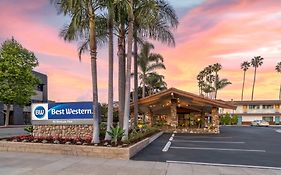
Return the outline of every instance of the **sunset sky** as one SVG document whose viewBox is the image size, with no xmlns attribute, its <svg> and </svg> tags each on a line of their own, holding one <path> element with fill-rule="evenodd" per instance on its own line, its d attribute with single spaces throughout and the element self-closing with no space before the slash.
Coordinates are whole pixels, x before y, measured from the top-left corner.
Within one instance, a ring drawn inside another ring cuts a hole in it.
<svg viewBox="0 0 281 175">
<path fill-rule="evenodd" d="M 218 98 L 225 100 L 240 100 L 243 73 L 240 67 L 241 62 L 248 61 L 255 56 L 264 56 L 264 64 L 258 69 L 255 95 L 255 99 L 277 99 L 281 77 L 274 69 L 276 64 L 281 61 L 281 0 L 169 0 L 179 16 L 180 24 L 174 32 L 176 39 L 176 47 L 172 48 L 156 42 L 154 52 L 162 54 L 167 70 L 163 71 L 168 87 L 173 87 L 194 93 L 198 93 L 196 77 L 199 71 L 208 65 L 218 62 L 222 64 L 223 69 L 220 73 L 220 77 L 229 79 L 233 84 L 218 92 Z M 57 14 L 55 9 L 48 0 L 0 0 L 0 42 L 13 37 L 29 50 L 33 51 L 39 60 L 40 65 L 35 69 L 48 75 L 49 87 L 49 99 L 57 101 L 80 101 L 91 100 L 91 75 L 89 57 L 87 53 L 83 57 L 82 62 L 79 62 L 77 54 L 77 43 L 67 43 L 58 37 L 60 29 L 68 22 L 68 18 Z M 102 103 L 107 101 L 107 78 L 108 74 L 107 45 L 98 50 L 98 77 L 99 99 Z M 253 67 L 246 73 L 245 99 L 250 99 L 253 77 Z M 115 76 L 114 99 L 118 101 L 117 84 L 117 76 Z M 115 63 L 114 75 L 117 75 L 117 57 L 115 48 Z"/>
</svg>

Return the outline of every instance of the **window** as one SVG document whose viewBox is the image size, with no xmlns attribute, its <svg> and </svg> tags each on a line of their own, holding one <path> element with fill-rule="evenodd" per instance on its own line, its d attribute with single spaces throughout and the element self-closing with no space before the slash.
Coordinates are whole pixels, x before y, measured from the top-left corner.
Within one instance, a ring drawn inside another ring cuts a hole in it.
<svg viewBox="0 0 281 175">
<path fill-rule="evenodd" d="M 268 122 L 273 122 L 273 117 L 271 116 L 269 117 L 262 117 L 262 119 Z"/>
<path fill-rule="evenodd" d="M 273 105 L 263 105 L 263 109 L 273 109 Z"/>
<path fill-rule="evenodd" d="M 258 105 L 249 105 L 249 109 L 260 109 L 260 106 Z"/>
</svg>

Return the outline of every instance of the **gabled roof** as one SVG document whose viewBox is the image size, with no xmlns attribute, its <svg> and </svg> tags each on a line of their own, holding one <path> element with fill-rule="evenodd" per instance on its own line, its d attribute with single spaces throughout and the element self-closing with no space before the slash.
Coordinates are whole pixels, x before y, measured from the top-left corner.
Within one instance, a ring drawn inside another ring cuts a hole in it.
<svg viewBox="0 0 281 175">
<path fill-rule="evenodd" d="M 153 95 L 142 98 L 138 100 L 139 105 L 148 105 L 156 102 L 160 102 L 163 99 L 168 98 L 172 99 L 173 98 L 183 98 L 188 101 L 192 103 L 199 103 L 203 105 L 222 108 L 233 109 L 237 109 L 235 108 L 237 107 L 232 104 L 231 103 L 220 100 L 215 100 L 201 96 L 191 93 L 181 90 L 174 88 L 170 88 L 166 90 L 165 90 Z"/>
</svg>

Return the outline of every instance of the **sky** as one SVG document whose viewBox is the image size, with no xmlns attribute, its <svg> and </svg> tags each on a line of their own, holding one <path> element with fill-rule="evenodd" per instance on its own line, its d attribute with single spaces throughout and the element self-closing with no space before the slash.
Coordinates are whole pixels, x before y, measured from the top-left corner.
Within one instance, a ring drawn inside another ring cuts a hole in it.
<svg viewBox="0 0 281 175">
<path fill-rule="evenodd" d="M 168 87 L 172 87 L 198 94 L 198 89 L 196 76 L 202 69 L 210 64 L 219 63 L 224 67 L 220 72 L 220 77 L 229 79 L 233 84 L 218 92 L 218 98 L 225 100 L 240 100 L 243 72 L 240 68 L 240 64 L 244 61 L 250 61 L 255 55 L 264 57 L 264 64 L 257 71 L 257 79 L 254 99 L 278 99 L 278 95 L 281 77 L 275 70 L 276 63 L 281 61 L 281 0 L 181 0 L 168 0 L 178 15 L 180 23 L 174 33 L 176 41 L 176 46 L 172 48 L 156 42 L 153 53 L 159 53 L 164 57 L 165 71 L 161 71 L 165 76 Z M 55 7 L 51 5 L 49 0 L 0 0 L 0 42 L 13 37 L 26 48 L 34 52 L 39 61 L 39 66 L 34 69 L 48 75 L 48 87 L 49 99 L 59 102 L 66 101 L 87 101 L 92 99 L 90 60 L 88 54 L 84 54 L 80 63 L 77 54 L 77 43 L 66 42 L 58 35 L 63 25 L 69 23 L 69 18 L 57 14 Z M 106 45 L 98 48 L 98 85 L 100 102 L 107 102 L 108 58 Z M 250 99 L 254 69 L 250 68 L 246 74 L 245 94 L 244 99 Z M 118 87 L 117 56 L 115 48 L 114 67 L 114 99 L 118 101 Z"/>
</svg>

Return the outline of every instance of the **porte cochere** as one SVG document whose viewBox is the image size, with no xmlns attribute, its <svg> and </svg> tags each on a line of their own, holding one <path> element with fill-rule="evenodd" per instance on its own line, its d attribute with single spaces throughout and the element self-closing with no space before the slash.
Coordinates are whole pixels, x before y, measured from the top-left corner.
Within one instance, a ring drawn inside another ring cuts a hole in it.
<svg viewBox="0 0 281 175">
<path fill-rule="evenodd" d="M 187 133 L 219 133 L 219 119 L 218 110 L 219 108 L 230 109 L 236 109 L 236 106 L 221 100 L 216 100 L 197 95 L 184 91 L 175 88 L 171 88 L 152 95 L 138 100 L 139 108 L 139 114 L 145 116 L 145 120 L 149 125 L 153 126 L 157 125 L 163 128 L 163 130 L 170 131 L 182 132 Z M 133 103 L 132 106 L 133 109 Z"/>
</svg>

